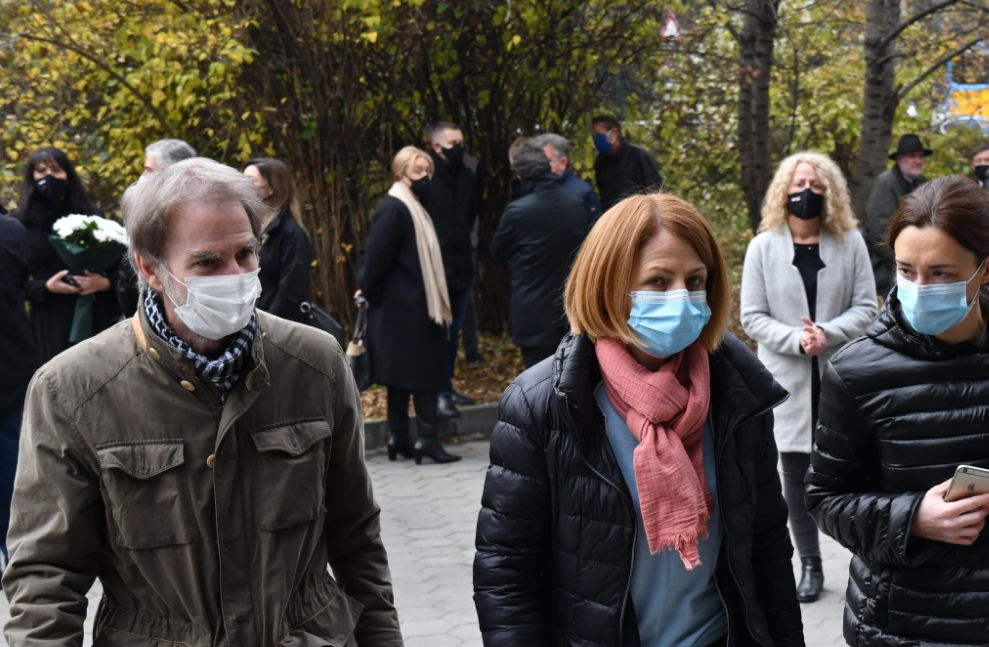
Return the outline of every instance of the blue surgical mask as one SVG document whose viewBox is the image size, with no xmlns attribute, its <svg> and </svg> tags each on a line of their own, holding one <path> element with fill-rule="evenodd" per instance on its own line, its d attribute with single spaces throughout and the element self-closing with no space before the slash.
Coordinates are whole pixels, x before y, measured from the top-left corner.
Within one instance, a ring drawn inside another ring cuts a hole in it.
<svg viewBox="0 0 989 647">
<path fill-rule="evenodd" d="M 608 140 L 608 134 L 595 133 L 592 137 L 594 145 L 599 152 L 605 155 L 610 154 L 614 144 Z"/>
<path fill-rule="evenodd" d="M 965 317 L 978 300 L 978 292 L 970 303 L 967 298 L 967 287 L 970 281 L 982 272 L 985 260 L 968 280 L 945 284 L 931 284 L 919 285 L 897 274 L 897 295 L 903 314 L 911 328 L 922 334 L 934 336 L 945 332 L 959 324 Z"/>
<path fill-rule="evenodd" d="M 628 323 L 641 342 L 643 350 L 654 357 L 663 358 L 669 357 L 679 352 L 697 340 L 711 316 L 711 311 L 707 303 L 705 291 L 690 291 L 681 289 L 670 291 L 635 291 L 631 292 L 632 306 Z"/>
</svg>

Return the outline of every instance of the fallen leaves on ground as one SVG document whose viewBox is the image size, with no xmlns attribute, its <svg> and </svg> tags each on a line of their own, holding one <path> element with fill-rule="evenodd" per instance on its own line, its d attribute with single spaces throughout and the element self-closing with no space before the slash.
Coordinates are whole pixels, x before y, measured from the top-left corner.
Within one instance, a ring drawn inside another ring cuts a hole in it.
<svg viewBox="0 0 989 647">
<path fill-rule="evenodd" d="M 497 402 L 508 385 L 524 369 L 520 350 L 508 337 L 480 334 L 479 349 L 483 361 L 477 363 L 467 363 L 462 350 L 458 356 L 457 370 L 453 381 L 455 390 L 463 394 L 474 398 L 479 403 Z M 386 416 L 386 388 L 376 384 L 362 393 L 362 402 L 365 419 L 382 418 Z M 412 404 L 410 400 L 410 415 L 412 412 Z"/>
</svg>

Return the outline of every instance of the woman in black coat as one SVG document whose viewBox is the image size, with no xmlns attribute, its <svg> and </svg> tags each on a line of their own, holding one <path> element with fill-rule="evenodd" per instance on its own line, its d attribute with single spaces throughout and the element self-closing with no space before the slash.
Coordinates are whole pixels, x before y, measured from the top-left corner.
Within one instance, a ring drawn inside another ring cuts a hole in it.
<svg viewBox="0 0 989 647">
<path fill-rule="evenodd" d="M 450 305 L 438 242 L 432 222 L 419 200 L 427 191 L 433 168 L 429 154 L 414 147 L 405 147 L 397 154 L 391 166 L 395 182 L 372 216 L 363 270 L 358 283 L 368 305 L 368 343 L 373 381 L 387 386 L 388 454 L 392 461 L 399 455 L 415 458 L 418 465 L 424 455 L 440 464 L 461 459 L 446 452 L 437 439 L 436 395 L 447 381 L 445 356 L 450 313 Z M 413 447 L 409 434 L 408 404 L 410 396 L 415 400 L 417 439 Z"/>
<path fill-rule="evenodd" d="M 259 257 L 259 278 L 263 290 L 257 302 L 257 307 L 274 315 L 294 321 L 305 322 L 300 305 L 310 300 L 310 267 L 312 255 L 309 236 L 299 223 L 301 215 L 293 177 L 288 166 L 279 160 L 268 158 L 257 158 L 248 161 L 243 171 L 254 183 L 264 201 L 273 211 L 273 217 L 263 225 L 261 240 L 262 245 Z"/>
<path fill-rule="evenodd" d="M 897 286 L 864 337 L 850 344 L 833 357 L 823 376 L 818 426 L 806 484 L 807 507 L 822 529 L 852 551 L 844 621 L 844 639 L 854 647 L 954 647 L 989 644 L 989 533 L 985 529 L 989 493 L 948 502 L 943 498 L 957 466 L 965 464 L 989 469 L 989 335 L 986 324 L 989 307 L 989 197 L 971 180 L 950 176 L 927 182 L 902 200 L 888 231 L 888 248 L 895 254 Z"/>
<path fill-rule="evenodd" d="M 93 312 L 93 333 L 97 333 L 117 321 L 120 315 L 111 277 L 116 276 L 116 266 L 105 275 L 88 272 L 71 275 L 49 240 L 54 222 L 63 216 L 71 214 L 98 215 L 86 194 L 72 163 L 61 149 L 50 147 L 36 149 L 29 157 L 22 181 L 19 206 L 14 215 L 25 225 L 29 268 L 32 275 L 25 294 L 30 307 L 30 319 L 37 352 L 42 362 L 47 361 L 71 345 L 69 340 L 77 296 L 94 295 Z"/>
<path fill-rule="evenodd" d="M 785 506 L 777 471 L 772 409 L 787 397 L 749 350 L 726 330 L 730 309 L 729 290 L 723 258 L 708 224 L 692 206 L 668 193 L 629 197 L 599 218 L 578 254 L 566 288 L 565 306 L 572 330 L 552 356 L 521 374 L 502 396 L 478 522 L 474 568 L 475 602 L 485 645 L 650 647 L 804 645 L 799 606 L 796 600 Z"/>
</svg>

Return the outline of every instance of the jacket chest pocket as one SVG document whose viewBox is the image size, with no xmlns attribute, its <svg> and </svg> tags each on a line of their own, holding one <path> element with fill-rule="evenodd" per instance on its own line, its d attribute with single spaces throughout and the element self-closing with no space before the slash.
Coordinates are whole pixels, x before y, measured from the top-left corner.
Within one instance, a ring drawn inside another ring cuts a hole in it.
<svg viewBox="0 0 989 647">
<path fill-rule="evenodd" d="M 325 440 L 332 436 L 332 428 L 325 419 L 296 422 L 253 431 L 250 435 L 258 454 L 255 481 L 255 496 L 258 503 L 257 522 L 259 530 L 277 530 L 313 521 L 325 513 L 325 483 L 328 458 Z"/>
<path fill-rule="evenodd" d="M 113 522 L 116 543 L 122 547 L 135 549 L 159 547 L 191 543 L 196 537 L 184 460 L 183 444 L 179 439 L 108 445 L 96 448 L 108 508 Z"/>
</svg>

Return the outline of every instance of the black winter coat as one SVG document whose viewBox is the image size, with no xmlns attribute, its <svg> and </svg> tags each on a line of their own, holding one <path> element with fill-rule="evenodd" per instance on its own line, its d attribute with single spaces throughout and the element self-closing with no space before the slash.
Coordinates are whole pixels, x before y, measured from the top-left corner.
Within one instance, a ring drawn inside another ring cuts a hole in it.
<svg viewBox="0 0 989 647">
<path fill-rule="evenodd" d="M 30 320 L 35 342 L 35 348 L 42 362 L 46 362 L 70 346 L 69 338 L 77 296 L 52 293 L 47 290 L 46 283 L 51 276 L 67 268 L 56 252 L 49 239 L 54 222 L 66 212 L 41 214 L 28 214 L 22 221 L 26 229 L 28 262 L 32 277 L 28 284 L 26 298 L 30 305 Z M 115 285 L 119 264 L 106 271 L 111 283 L 110 289 L 94 294 L 93 313 L 93 330 L 94 336 L 120 319 L 120 314 Z"/>
<path fill-rule="evenodd" d="M 478 186 L 475 174 L 463 164 L 452 166 L 430 150 L 434 166 L 434 172 L 424 204 L 433 222 L 441 248 L 444 267 L 449 291 L 453 294 L 467 289 L 473 285 L 474 265 L 472 256 L 471 233 L 479 208 Z"/>
<path fill-rule="evenodd" d="M 642 148 L 623 139 L 621 148 L 613 155 L 606 155 L 598 153 L 595 159 L 595 177 L 600 195 L 602 210 L 606 211 L 626 197 L 636 194 L 661 190 L 664 182 L 656 162 L 650 154 Z"/>
<path fill-rule="evenodd" d="M 989 468 L 989 351 L 965 344 L 952 346 L 915 332 L 903 321 L 895 291 L 865 335 L 835 354 L 824 372 L 814 448 L 806 483 L 806 505 L 821 529 L 853 552 L 844 618 L 844 637 L 853 647 L 896 647 L 989 645 L 989 529 L 985 529 L 973 545 L 964 547 L 909 536 L 915 512 L 926 490 L 951 477 L 957 464 L 968 464 Z"/>
<path fill-rule="evenodd" d="M 593 344 L 584 336 L 567 336 L 554 355 L 521 374 L 504 393 L 491 443 L 491 464 L 487 472 L 477 530 L 474 569 L 475 600 L 485 646 L 624 646 L 630 632 L 637 643 L 637 626 L 628 601 L 636 518 L 632 501 L 605 433 L 604 420 L 592 393 L 601 379 Z M 742 342 L 730 335 L 711 357 L 712 422 L 717 450 L 716 465 L 723 541 L 716 569 L 717 584 L 728 614 L 730 647 L 756 645 L 804 645 L 791 563 L 792 549 L 786 525 L 786 509 L 779 480 L 771 410 L 787 396 Z"/>
<path fill-rule="evenodd" d="M 305 322 L 299 307 L 301 303 L 310 299 L 309 280 L 312 254 L 310 241 L 305 231 L 293 218 L 287 207 L 283 207 L 262 233 L 259 260 L 259 275 L 262 291 L 257 303 L 257 307 L 274 315 L 297 322 Z"/>
<path fill-rule="evenodd" d="M 424 286 L 411 215 L 403 203 L 395 197 L 386 196 L 378 206 L 371 219 L 369 237 L 359 284 L 369 303 L 367 345 L 372 367 L 372 378 L 375 383 L 412 390 L 437 391 L 445 385 L 447 377 L 446 358 L 447 337 L 445 328 L 431 321 L 428 315 Z"/>
<path fill-rule="evenodd" d="M 575 253 L 584 239 L 588 225 L 587 211 L 582 201 L 563 187 L 560 177 L 550 173 L 526 183 L 529 194 L 510 203 L 501 217 L 491 245 L 491 253 L 494 258 L 508 263 L 511 282 L 511 330 L 514 341 L 521 346 L 536 346 L 551 347 L 557 345 L 569 328 L 563 310 L 563 289 Z"/>
<path fill-rule="evenodd" d="M 24 293 L 29 275 L 25 230 L 21 223 L 10 216 L 0 215 L 0 359 L 0 413 L 0 417 L 22 408 L 28 382 L 39 365 L 25 310 Z"/>
</svg>

